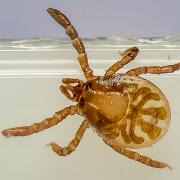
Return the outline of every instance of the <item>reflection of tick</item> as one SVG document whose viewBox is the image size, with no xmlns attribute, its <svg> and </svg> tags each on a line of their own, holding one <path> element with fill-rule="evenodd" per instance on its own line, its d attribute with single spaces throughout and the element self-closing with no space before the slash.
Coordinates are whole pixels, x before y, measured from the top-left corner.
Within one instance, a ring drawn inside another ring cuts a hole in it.
<svg viewBox="0 0 180 180">
<path fill-rule="evenodd" d="M 161 67 L 157 66 L 143 67 L 138 67 L 130 70 L 124 74 L 115 74 L 118 70 L 131 61 L 136 57 L 139 51 L 137 47 L 133 47 L 124 51 L 122 54 L 122 59 L 111 66 L 106 72 L 104 76 L 94 76 L 93 73 L 88 64 L 88 60 L 82 40 L 79 37 L 75 29 L 71 24 L 67 17 L 56 9 L 49 8 L 48 11 L 51 16 L 61 25 L 65 28 L 67 34 L 73 42 L 73 45 L 78 53 L 78 59 L 81 67 L 87 80 L 86 83 L 78 79 L 65 78 L 61 81 L 65 84 L 60 87 L 61 92 L 69 99 L 77 103 L 76 105 L 67 107 L 55 113 L 53 117 L 46 119 L 39 123 L 36 123 L 30 126 L 17 127 L 8 129 L 2 131 L 3 135 L 8 137 L 13 136 L 24 136 L 39 132 L 50 127 L 58 124 L 69 115 L 77 114 L 84 117 L 84 120 L 77 131 L 73 140 L 67 146 L 63 148 L 53 142 L 49 144 L 52 148 L 54 152 L 61 156 L 65 156 L 68 155 L 75 150 L 81 140 L 84 133 L 88 127 L 92 127 L 103 140 L 107 144 L 119 153 L 129 158 L 140 162 L 146 165 L 158 168 L 170 167 L 168 164 L 153 160 L 149 157 L 143 156 L 129 149 L 136 149 L 150 146 L 162 138 L 168 130 L 170 123 L 170 110 L 168 102 L 165 96 L 159 88 L 149 81 L 140 77 L 138 75 L 149 73 L 154 74 L 171 73 L 180 69 L 180 63 Z"/>
</svg>

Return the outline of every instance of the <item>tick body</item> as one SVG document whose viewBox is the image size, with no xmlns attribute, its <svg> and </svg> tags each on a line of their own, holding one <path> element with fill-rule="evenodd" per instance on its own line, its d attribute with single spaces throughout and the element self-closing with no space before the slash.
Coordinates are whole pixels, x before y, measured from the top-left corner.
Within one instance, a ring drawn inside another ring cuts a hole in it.
<svg viewBox="0 0 180 180">
<path fill-rule="evenodd" d="M 149 146 L 158 141 L 167 131 L 169 127 L 170 123 L 170 110 L 168 102 L 165 96 L 160 89 L 149 81 L 139 77 L 121 74 L 117 74 L 106 78 L 102 77 L 99 77 L 91 82 L 88 83 L 86 88 L 89 89 L 83 91 L 81 96 L 80 103 L 80 108 L 86 118 L 91 125 L 95 130 L 105 141 L 121 146 L 129 148 L 140 148 L 144 147 Z"/>
<path fill-rule="evenodd" d="M 151 82 L 140 77 L 139 75 L 149 73 L 153 74 L 172 73 L 175 71 L 180 70 L 180 63 L 164 66 L 154 66 L 146 67 L 146 66 L 134 68 L 123 74 L 117 74 L 116 72 L 131 61 L 138 55 L 139 49 L 136 47 L 129 48 L 122 53 L 122 59 L 113 64 L 106 72 L 104 76 L 95 76 L 88 63 L 88 58 L 82 41 L 75 29 L 67 17 L 59 11 L 55 9 L 49 8 L 48 13 L 66 30 L 66 34 L 70 37 L 78 54 L 78 59 L 83 72 L 87 80 L 86 82 L 78 79 L 65 78 L 61 81 L 65 84 L 60 86 L 61 92 L 70 100 L 77 103 L 76 105 L 67 107 L 57 112 L 50 118 L 45 119 L 38 123 L 28 126 L 17 127 L 3 130 L 2 134 L 7 137 L 14 136 L 24 136 L 39 132 L 45 129 L 49 128 L 58 124 L 69 115 L 77 114 L 84 117 L 84 120 L 80 126 L 71 142 L 65 147 L 61 147 L 53 142 L 49 144 L 54 152 L 60 156 L 67 156 L 75 150 L 82 138 L 87 128 L 91 127 L 102 139 L 109 146 L 119 153 L 129 158 L 155 168 L 160 168 L 171 167 L 167 164 L 159 161 L 153 160 L 149 157 L 145 156 L 129 149 L 136 149 L 150 146 L 162 138 L 168 130 L 170 123 L 170 109 L 168 101 L 162 91 L 155 85 Z"/>
</svg>

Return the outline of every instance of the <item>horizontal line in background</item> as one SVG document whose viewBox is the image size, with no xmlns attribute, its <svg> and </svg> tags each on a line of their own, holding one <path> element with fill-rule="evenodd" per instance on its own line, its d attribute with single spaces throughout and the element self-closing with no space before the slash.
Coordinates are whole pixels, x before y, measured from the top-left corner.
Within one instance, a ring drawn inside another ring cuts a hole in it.
<svg viewBox="0 0 180 180">
<path fill-rule="evenodd" d="M 20 78 L 37 77 L 45 77 L 83 76 L 77 58 L 77 54 L 71 43 L 64 44 L 59 41 L 55 43 L 50 42 L 53 40 L 45 41 L 40 40 L 36 40 L 25 40 L 13 42 L 10 41 L 4 46 L 1 41 L 0 52 L 0 78 L 11 78 L 16 77 Z M 174 64 L 180 61 L 180 45 L 170 44 L 138 44 L 137 45 L 140 49 L 140 53 L 134 61 L 130 63 L 121 70 L 122 73 L 139 66 L 161 66 L 170 64 Z M 136 44 L 127 44 L 123 45 L 119 44 L 102 44 L 98 44 L 97 41 L 93 43 L 89 41 L 89 43 L 85 43 L 86 49 L 89 59 L 89 63 L 91 67 L 97 75 L 102 75 L 105 73 L 105 69 L 107 69 L 118 60 L 122 58 L 119 53 L 132 46 L 136 46 Z M 165 76 L 175 76 L 180 74 L 180 71 L 170 74 Z M 150 74 L 145 76 L 151 76 Z M 47 44 L 42 44 L 45 42 Z"/>
<path fill-rule="evenodd" d="M 64 69 L 64 71 L 52 70 L 45 70 L 47 69 L 41 70 L 35 70 L 29 69 L 31 70 L 24 70 L 26 71 L 20 70 L 4 70 L 6 71 L 1 70 L 0 73 L 0 78 L 34 78 L 39 77 L 43 78 L 60 77 L 60 78 L 65 77 L 82 76 L 83 79 L 84 77 L 84 76 L 82 72 L 77 70 L 69 69 Z M 177 72 L 166 74 L 159 75 L 155 74 L 146 74 L 142 76 L 149 77 L 161 77 L 159 76 L 167 77 L 171 77 L 180 76 L 180 72 L 177 71 Z M 103 75 L 105 74 L 105 70 L 99 70 L 95 69 L 94 72 L 95 75 Z M 128 69 L 125 69 L 121 70 L 121 73 L 124 73 L 128 71 Z"/>
<path fill-rule="evenodd" d="M 11 52 L 35 52 L 42 51 L 40 52 L 46 51 L 50 52 L 57 51 L 75 51 L 74 48 L 67 48 L 55 49 L 33 48 L 24 48 L 20 49 L 11 49 L 13 50 L 5 49 L 0 49 L 0 52 L 8 52 L 6 51 Z M 86 51 L 105 51 L 103 50 L 109 51 L 113 51 L 117 50 L 117 51 L 121 50 L 125 50 L 130 47 L 134 47 L 132 46 L 126 46 L 128 47 L 122 46 L 116 46 L 118 47 L 113 46 L 111 47 L 105 48 L 101 48 L 103 47 L 96 49 L 98 48 L 86 48 Z M 180 46 L 176 48 L 172 48 L 168 47 L 166 48 L 158 48 L 157 47 L 151 48 L 146 47 L 146 49 L 143 45 L 143 48 L 140 48 L 141 52 L 142 50 L 145 51 L 175 51 L 180 50 Z M 156 48 L 157 48 L 158 49 L 154 49 Z M 139 45 L 138 47 L 140 47 Z M 118 48 L 119 47 L 121 48 Z"/>
<path fill-rule="evenodd" d="M 34 59 L 30 60 L 0 60 L 0 64 L 25 64 L 23 65 L 32 64 L 36 65 L 41 64 L 67 64 L 78 63 L 78 62 L 75 57 L 75 59 L 73 60 L 68 59 L 46 60 L 38 60 Z M 89 60 L 89 61 L 92 65 L 93 63 L 97 64 L 101 63 L 99 64 L 109 63 L 107 64 L 114 62 L 114 63 L 118 60 L 112 59 L 101 60 L 99 59 L 92 59 L 94 60 Z M 139 59 L 137 60 L 133 60 L 137 62 L 148 63 L 154 63 L 154 61 L 157 61 L 157 59 Z M 166 63 L 180 61 L 180 57 L 179 59 L 174 59 L 171 61 L 172 60 L 158 59 L 158 61 L 160 61 Z M 119 60 L 121 59 L 120 57 Z"/>
</svg>

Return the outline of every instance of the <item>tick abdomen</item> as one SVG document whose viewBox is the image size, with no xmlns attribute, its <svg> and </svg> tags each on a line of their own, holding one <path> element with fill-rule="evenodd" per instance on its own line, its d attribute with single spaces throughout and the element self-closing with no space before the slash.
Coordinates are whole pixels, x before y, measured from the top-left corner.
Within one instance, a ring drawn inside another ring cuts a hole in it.
<svg viewBox="0 0 180 180">
<path fill-rule="evenodd" d="M 84 114 L 92 125 L 94 129 L 98 132 L 101 137 L 108 141 L 112 144 L 118 144 L 124 147 L 133 148 L 140 148 L 152 145 L 165 135 L 168 129 L 170 124 L 170 110 L 169 106 L 168 101 L 160 89 L 151 82 L 140 77 L 120 74 L 115 74 L 117 75 L 104 79 L 101 77 L 97 78 L 97 79 L 90 83 L 90 89 L 82 94 L 83 98 L 85 99 L 85 103 L 83 107 Z"/>
</svg>

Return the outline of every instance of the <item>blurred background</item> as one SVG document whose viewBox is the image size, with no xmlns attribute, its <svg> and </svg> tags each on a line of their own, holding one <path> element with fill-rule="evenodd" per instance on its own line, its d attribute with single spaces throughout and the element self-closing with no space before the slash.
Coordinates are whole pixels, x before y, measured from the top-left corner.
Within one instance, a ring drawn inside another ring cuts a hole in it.
<svg viewBox="0 0 180 180">
<path fill-rule="evenodd" d="M 95 37 L 110 36 L 115 34 L 122 35 L 127 35 L 139 37 L 158 37 L 179 34 L 180 30 L 180 23 L 179 19 L 180 15 L 180 0 L 151 0 L 147 1 L 141 0 L 110 0 L 112 1 L 106 0 L 101 1 L 93 0 L 89 1 L 79 0 L 74 1 L 70 0 L 18 0 L 14 1 L 10 0 L 0 0 L 0 22 L 1 26 L 0 31 L 0 39 L 18 39 L 36 37 L 65 37 L 64 31 L 51 19 L 46 11 L 47 7 L 53 7 L 59 9 L 70 18 L 71 22 L 77 29 L 81 37 Z"/>
</svg>

